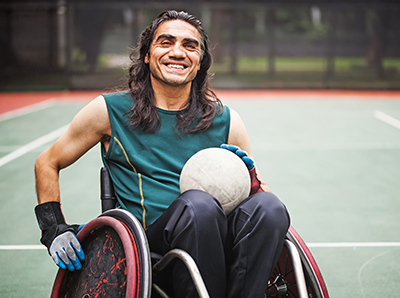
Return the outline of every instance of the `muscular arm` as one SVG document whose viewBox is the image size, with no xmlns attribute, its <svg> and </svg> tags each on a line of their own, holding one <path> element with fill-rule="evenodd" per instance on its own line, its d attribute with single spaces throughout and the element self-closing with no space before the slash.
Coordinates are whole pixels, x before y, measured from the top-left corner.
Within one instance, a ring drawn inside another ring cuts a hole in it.
<svg viewBox="0 0 400 298">
<path fill-rule="evenodd" d="M 106 105 L 103 97 L 99 96 L 83 108 L 75 117 L 67 130 L 51 147 L 40 154 L 35 163 L 35 172 L 37 199 L 39 204 L 52 201 L 60 202 L 59 177 L 59 171 L 75 162 L 90 149 L 99 142 L 103 142 L 107 147 L 111 130 Z"/>
<path fill-rule="evenodd" d="M 243 122 L 241 118 L 237 112 L 231 109 L 230 108 L 231 113 L 230 132 L 229 130 L 228 144 L 235 145 L 239 147 L 243 150 L 247 152 L 250 157 L 254 159 L 252 155 L 251 149 L 250 142 L 247 131 Z M 261 186 L 264 191 L 271 192 L 271 190 L 261 177 L 257 170 L 257 177 L 261 182 Z"/>
</svg>

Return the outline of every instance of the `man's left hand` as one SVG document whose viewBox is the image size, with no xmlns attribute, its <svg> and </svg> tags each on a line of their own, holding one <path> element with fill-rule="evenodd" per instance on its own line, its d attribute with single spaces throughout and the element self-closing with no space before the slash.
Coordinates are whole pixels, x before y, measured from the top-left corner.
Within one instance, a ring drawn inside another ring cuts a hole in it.
<svg viewBox="0 0 400 298">
<path fill-rule="evenodd" d="M 249 196 L 259 192 L 263 192 L 264 191 L 262 187 L 261 188 L 261 183 L 259 179 L 258 181 L 256 170 L 253 159 L 248 156 L 247 152 L 234 145 L 223 144 L 219 147 L 225 149 L 226 149 L 236 154 L 240 157 L 247 167 L 249 171 L 251 183 L 251 188 Z"/>
<path fill-rule="evenodd" d="M 249 157 L 247 152 L 234 145 L 223 144 L 219 147 L 225 149 L 226 149 L 234 153 L 240 157 L 246 165 L 248 169 L 249 170 L 250 170 L 254 167 L 254 163 L 253 159 Z"/>
</svg>

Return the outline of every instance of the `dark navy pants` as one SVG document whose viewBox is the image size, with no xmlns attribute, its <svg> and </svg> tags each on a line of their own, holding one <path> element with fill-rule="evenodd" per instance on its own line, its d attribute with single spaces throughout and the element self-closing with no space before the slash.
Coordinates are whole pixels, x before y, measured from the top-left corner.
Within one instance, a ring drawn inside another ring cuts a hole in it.
<svg viewBox="0 0 400 298">
<path fill-rule="evenodd" d="M 274 194 L 266 192 L 260 192 L 249 197 L 227 216 L 224 212 L 218 201 L 208 194 L 197 190 L 191 190 L 180 195 L 162 215 L 152 224 L 147 227 L 146 231 L 151 251 L 163 254 L 174 248 L 181 248 L 190 254 L 197 264 L 211 298 L 263 298 L 269 278 L 278 259 L 283 245 L 284 238 L 289 227 L 290 221 L 288 213 L 284 205 Z M 198 297 L 196 290 L 185 266 L 182 262 L 177 260 L 158 282 L 171 289 L 176 298 Z"/>
</svg>

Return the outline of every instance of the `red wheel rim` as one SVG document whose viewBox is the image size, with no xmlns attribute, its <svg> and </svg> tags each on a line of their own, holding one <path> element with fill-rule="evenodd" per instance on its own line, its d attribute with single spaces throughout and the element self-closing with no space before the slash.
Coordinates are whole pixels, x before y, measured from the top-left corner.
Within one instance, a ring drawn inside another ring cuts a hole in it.
<svg viewBox="0 0 400 298">
<path fill-rule="evenodd" d="M 329 296 L 325 282 L 317 264 L 313 256 L 308 248 L 306 244 L 297 232 L 291 225 L 289 228 L 289 232 L 293 237 L 303 252 L 307 257 L 307 261 L 309 262 L 310 266 L 313 271 L 315 276 L 318 281 L 319 286 L 325 298 L 328 298 Z"/>
</svg>

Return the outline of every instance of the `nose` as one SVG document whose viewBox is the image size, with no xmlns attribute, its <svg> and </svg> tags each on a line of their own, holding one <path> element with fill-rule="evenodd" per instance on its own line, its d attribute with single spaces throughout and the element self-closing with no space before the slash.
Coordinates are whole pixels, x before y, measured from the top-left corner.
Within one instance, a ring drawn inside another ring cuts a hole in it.
<svg viewBox="0 0 400 298">
<path fill-rule="evenodd" d="M 171 49 L 169 53 L 169 55 L 171 58 L 182 59 L 186 57 L 186 53 L 182 47 L 183 46 L 179 43 L 176 43 Z"/>
</svg>

